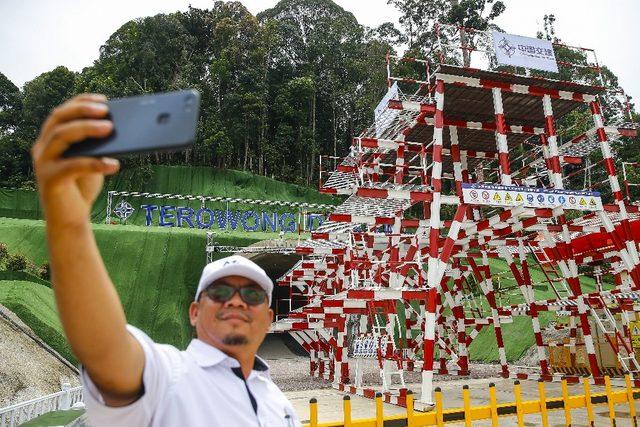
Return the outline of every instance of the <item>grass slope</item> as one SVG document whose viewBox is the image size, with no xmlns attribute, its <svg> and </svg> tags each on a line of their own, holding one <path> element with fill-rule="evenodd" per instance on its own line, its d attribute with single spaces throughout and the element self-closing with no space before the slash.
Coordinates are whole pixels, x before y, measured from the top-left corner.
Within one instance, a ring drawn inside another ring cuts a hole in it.
<svg viewBox="0 0 640 427">
<path fill-rule="evenodd" d="M 330 204 L 338 204 L 338 199 L 329 195 L 323 194 L 313 189 L 286 183 L 240 171 L 215 169 L 207 167 L 164 166 L 153 166 L 151 179 L 140 188 L 131 188 L 129 177 L 133 171 L 125 170 L 106 182 L 104 191 L 97 199 L 92 212 L 93 221 L 99 223 L 105 220 L 107 190 L 148 192 L 153 193 L 233 197 L 237 198 Z M 31 219 L 43 219 L 38 196 L 36 191 L 0 189 L 0 217 Z M 143 211 L 138 208 L 143 204 L 186 206 L 198 209 L 201 202 L 197 202 L 126 197 L 136 210 L 128 222 L 140 225 L 144 223 Z M 207 203 L 207 207 L 214 209 L 225 209 L 225 204 Z M 256 206 L 230 205 L 230 209 L 248 210 Z M 269 209 L 273 212 L 297 212 L 291 208 Z M 116 197 L 114 204 L 122 198 Z"/>
<path fill-rule="evenodd" d="M 159 166 L 153 168 L 152 178 L 141 188 L 130 188 L 128 182 L 131 171 L 124 171 L 106 183 L 104 193 L 98 197 L 92 214 L 97 242 L 108 270 L 122 301 L 129 322 L 145 331 L 155 340 L 185 347 L 191 337 L 191 328 L 188 321 L 187 310 L 206 259 L 205 253 L 206 235 L 204 230 L 181 228 L 144 227 L 144 217 L 139 208 L 126 227 L 117 227 L 100 224 L 104 221 L 106 204 L 106 190 L 134 191 L 160 193 L 222 196 L 252 199 L 293 201 L 313 203 L 336 204 L 337 199 L 310 189 L 243 172 L 200 167 Z M 41 211 L 37 193 L 32 191 L 0 189 L 0 215 L 8 218 L 0 218 L 0 241 L 7 244 L 11 252 L 22 252 L 39 265 L 48 260 Z M 15 277 L 4 274 L 0 279 L 5 289 L 2 298 L 35 332 L 67 358 L 74 361 L 68 346 L 62 337 L 56 312 L 52 292 L 39 281 L 28 277 Z M 216 240 L 221 245 L 243 246 L 274 237 L 275 233 L 227 231 L 217 233 Z M 144 203 L 160 205 L 164 203 L 158 199 L 127 198 L 135 208 Z M 164 204 L 188 206 L 186 202 L 165 201 Z M 226 206 L 207 203 L 207 208 L 218 209 Z M 250 209 L 255 207 L 231 205 L 231 209 Z M 191 207 L 200 208 L 199 202 L 193 202 Z M 284 211 L 296 211 L 286 207 Z"/>
<path fill-rule="evenodd" d="M 126 227 L 117 227 L 100 224 L 105 218 L 106 198 L 105 193 L 98 198 L 93 212 L 94 226 L 97 241 L 108 269 L 122 300 L 129 322 L 141 328 L 157 341 L 171 343 L 183 348 L 192 336 L 187 316 L 187 309 L 205 260 L 204 248 L 206 236 L 204 230 L 140 226 L 145 220 L 139 206 L 145 203 L 161 205 L 160 199 L 126 198 L 137 209 Z M 130 188 L 127 183 L 130 171 L 124 171 L 106 184 L 106 189 L 164 193 L 223 196 L 253 199 L 294 201 L 335 204 L 337 199 L 309 189 L 242 172 L 200 167 L 156 166 L 151 180 L 141 188 Z M 39 265 L 47 259 L 43 222 L 37 220 L 0 218 L 0 241 L 8 244 L 11 251 L 23 252 Z M 35 192 L 0 189 L 0 215 L 15 218 L 40 218 L 39 201 Z M 520 316 L 511 324 L 502 325 L 508 360 L 517 360 L 534 342 L 530 318 Z M 497 346 L 492 326 L 483 329 L 471 345 L 470 355 L 473 360 L 486 361 L 498 361 Z M 215 238 L 220 244 L 243 245 L 274 237 L 274 233 L 220 232 Z M 494 281 L 494 287 L 513 288 L 516 283 L 506 263 L 498 259 L 490 259 Z M 505 306 L 522 302 L 520 290 L 512 289 L 498 302 Z M 531 274 L 534 282 L 544 282 L 544 274 L 531 262 Z M 550 289 L 536 289 L 537 299 L 555 298 Z M 35 308 L 23 308 L 26 317 L 38 327 Z M 585 292 L 595 289 L 594 279 L 580 277 Z M 166 201 L 163 203 L 198 208 L 200 202 Z M 29 295 L 13 292 L 13 304 Z M 544 314 L 541 318 L 542 327 L 552 320 L 552 316 Z M 225 209 L 225 205 L 208 203 L 207 207 L 214 209 Z M 230 209 L 250 209 L 256 207 L 231 205 Z M 485 299 L 480 296 L 481 308 L 488 309 Z M 40 323 L 50 325 L 50 319 L 46 317 Z M 26 301 L 21 306 L 28 307 L 30 303 Z M 286 208 L 277 211 L 296 211 Z"/>
<path fill-rule="evenodd" d="M 188 321 L 187 310 L 205 260 L 206 237 L 203 230 L 136 226 L 111 226 L 95 223 L 94 228 L 98 245 L 122 301 L 129 322 L 145 331 L 155 340 L 185 347 L 191 337 L 191 329 Z M 55 333 L 41 325 L 56 325 L 50 318 L 55 311 L 52 292 L 42 284 L 29 283 L 24 280 L 11 283 L 27 283 L 31 285 L 25 292 L 20 293 L 12 288 L 10 308 L 19 307 L 19 316 L 53 347 L 65 356 L 71 353 L 58 342 L 62 330 L 54 328 Z M 47 259 L 44 237 L 44 222 L 37 220 L 25 220 L 0 218 L 0 241 L 7 243 L 11 251 L 20 251 L 27 254 L 39 264 Z M 508 360 L 517 360 L 534 342 L 531 321 L 528 317 L 517 317 L 512 324 L 503 324 L 503 332 Z M 492 326 L 484 328 L 472 343 L 470 350 L 470 359 L 489 362 L 498 360 L 497 346 Z M 272 236 L 266 233 L 250 233 L 230 232 L 219 234 L 216 239 L 220 244 L 247 245 Z M 512 287 L 515 283 L 505 261 L 491 258 L 490 263 L 493 274 L 501 277 L 500 287 Z M 38 317 L 41 313 L 32 306 L 30 289 L 39 289 L 34 301 L 47 300 L 43 306 L 52 308 L 40 321 Z M 516 304 L 522 302 L 519 290 L 514 289 L 502 300 L 502 304 Z M 595 288 L 594 279 L 581 277 L 582 288 L 589 292 Z M 531 274 L 534 282 L 542 282 L 545 278 L 540 270 L 531 267 Z M 552 291 L 538 289 L 535 296 L 539 299 L 554 298 Z M 544 313 L 540 320 L 544 327 L 553 317 Z M 488 308 L 480 296 L 481 307 Z"/>
<path fill-rule="evenodd" d="M 51 289 L 41 284 L 28 281 L 8 280 L 0 280 L 0 303 L 10 309 L 44 341 L 51 347 L 72 363 L 76 362 L 64 335 L 55 304 L 53 293 Z"/>
<path fill-rule="evenodd" d="M 533 332 L 531 318 L 523 316 L 513 317 L 513 322 L 502 325 L 502 330 L 507 360 L 512 361 L 518 360 L 535 342 Z M 487 362 L 493 362 L 499 360 L 498 349 L 493 326 L 489 326 L 482 329 L 470 346 L 469 351 L 471 360 Z M 495 289 L 497 285 L 496 275 L 500 277 L 500 287 L 507 289 L 516 287 L 516 282 L 506 262 L 500 259 L 489 259 L 489 265 L 494 276 L 493 283 Z M 498 305 L 511 305 L 525 302 L 519 289 L 516 288 L 505 293 L 504 297 L 498 299 Z M 529 260 L 531 278 L 533 283 L 545 283 L 545 277 L 542 271 L 538 269 L 533 260 Z M 596 284 L 595 280 L 590 277 L 581 276 L 580 281 L 583 292 L 594 292 Z M 545 289 L 534 289 L 536 300 L 555 299 L 555 295 L 551 288 Z M 547 326 L 554 318 L 553 313 L 541 312 L 540 317 L 541 328 Z M 476 299 L 481 302 L 480 306 L 487 312 L 489 307 L 483 296 Z M 562 286 L 558 283 L 556 287 Z M 606 283 L 605 289 L 609 287 Z"/>
<path fill-rule="evenodd" d="M 145 331 L 155 340 L 185 347 L 191 338 L 191 328 L 188 321 L 187 311 L 206 260 L 205 252 L 206 234 L 201 230 L 130 226 L 123 227 L 94 224 L 94 230 L 98 245 L 110 275 L 120 296 L 129 322 Z M 24 220 L 0 218 L 0 240 L 8 245 L 11 251 L 20 251 L 27 254 L 38 263 L 46 261 L 46 251 L 44 239 L 44 222 L 37 220 Z M 255 233 L 256 237 L 247 237 L 247 233 L 227 233 L 216 238 L 219 243 L 245 246 L 265 238 L 264 233 Z M 29 300 L 29 292 L 16 296 Z M 24 321 L 31 326 L 31 321 Z M 82 286 L 92 286 L 86 283 Z"/>
</svg>

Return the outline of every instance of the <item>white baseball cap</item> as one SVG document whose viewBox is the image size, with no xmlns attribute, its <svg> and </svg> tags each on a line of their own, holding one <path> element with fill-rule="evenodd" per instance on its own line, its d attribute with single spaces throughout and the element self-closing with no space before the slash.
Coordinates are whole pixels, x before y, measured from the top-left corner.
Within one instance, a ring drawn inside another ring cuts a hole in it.
<svg viewBox="0 0 640 427">
<path fill-rule="evenodd" d="M 197 301 L 202 291 L 219 279 L 230 276 L 240 276 L 251 280 L 261 287 L 266 293 L 268 297 L 269 305 L 271 304 L 273 287 L 274 286 L 272 281 L 261 267 L 249 259 L 236 255 L 217 260 L 206 265 L 203 270 L 197 289 L 194 300 Z"/>
</svg>

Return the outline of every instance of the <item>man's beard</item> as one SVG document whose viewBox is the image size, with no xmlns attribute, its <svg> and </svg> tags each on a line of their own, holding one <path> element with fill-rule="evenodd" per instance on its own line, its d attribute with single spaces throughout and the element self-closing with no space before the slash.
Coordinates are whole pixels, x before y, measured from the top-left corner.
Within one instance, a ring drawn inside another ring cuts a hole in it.
<svg viewBox="0 0 640 427">
<path fill-rule="evenodd" d="M 225 336 L 222 341 L 223 345 L 235 346 L 244 345 L 248 344 L 248 340 L 246 336 L 245 335 L 237 334 L 231 334 L 226 336 Z"/>
</svg>

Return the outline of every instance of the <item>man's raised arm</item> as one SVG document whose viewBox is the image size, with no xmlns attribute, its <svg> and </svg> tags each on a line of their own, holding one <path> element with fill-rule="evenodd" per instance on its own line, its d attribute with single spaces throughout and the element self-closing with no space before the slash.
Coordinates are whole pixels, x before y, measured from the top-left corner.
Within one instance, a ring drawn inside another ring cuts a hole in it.
<svg viewBox="0 0 640 427">
<path fill-rule="evenodd" d="M 91 208 L 103 185 L 104 176 L 116 173 L 120 167 L 116 159 L 74 158 L 61 158 L 62 153 L 72 144 L 90 137 L 104 137 L 112 132 L 112 123 L 104 119 L 108 112 L 105 96 L 86 93 L 76 97 L 56 108 L 43 125 L 38 139 L 32 149 L 33 162 L 45 218 L 53 287 L 58 308 L 66 336 L 74 352 L 100 390 L 107 404 L 114 406 L 124 405 L 136 399 L 141 392 L 144 355 L 140 344 L 126 331 L 126 320 L 121 303 L 98 250 L 90 222 Z"/>
</svg>

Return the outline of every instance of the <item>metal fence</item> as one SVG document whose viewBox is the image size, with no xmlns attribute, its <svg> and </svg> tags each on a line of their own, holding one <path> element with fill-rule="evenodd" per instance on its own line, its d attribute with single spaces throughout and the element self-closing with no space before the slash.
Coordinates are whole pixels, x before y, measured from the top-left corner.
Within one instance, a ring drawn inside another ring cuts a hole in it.
<svg viewBox="0 0 640 427">
<path fill-rule="evenodd" d="M 558 397 L 547 397 L 544 382 L 538 382 L 539 399 L 533 400 L 523 400 L 520 381 L 515 381 L 513 391 L 514 401 L 506 403 L 497 403 L 495 384 L 490 384 L 488 391 L 488 405 L 472 406 L 469 386 L 463 386 L 463 407 L 444 408 L 442 391 L 436 387 L 434 395 L 435 400 L 433 410 L 429 412 L 415 412 L 413 394 L 408 390 L 406 397 L 406 414 L 385 416 L 383 412 L 383 401 L 382 394 L 378 393 L 375 398 L 375 417 L 356 419 L 352 417 L 350 397 L 345 395 L 343 402 L 343 419 L 332 422 L 318 423 L 318 404 L 315 398 L 310 401 L 310 418 L 308 423 L 303 424 L 304 427 L 380 427 L 389 425 L 414 427 L 421 426 L 440 426 L 453 423 L 470 427 L 478 421 L 485 420 L 493 426 L 506 425 L 526 426 L 524 417 L 528 415 L 537 415 L 541 426 L 546 427 L 550 425 L 549 415 L 550 411 L 563 411 L 563 417 L 567 426 L 572 426 L 573 410 L 585 409 L 589 425 L 594 426 L 596 421 L 594 407 L 599 406 L 606 406 L 611 425 L 616 426 L 616 412 L 629 418 L 632 426 L 637 426 L 637 415 L 635 403 L 640 397 L 640 390 L 632 388 L 631 378 L 627 375 L 622 389 L 614 390 L 609 377 L 605 377 L 605 392 L 591 393 L 589 378 L 583 380 L 584 393 L 579 395 L 569 395 L 567 380 L 562 380 L 562 395 Z"/>
<path fill-rule="evenodd" d="M 74 404 L 83 400 L 83 387 L 80 386 L 72 388 L 66 383 L 62 385 L 62 391 L 16 404 L 0 409 L 0 427 L 14 427 L 26 422 L 46 413 L 54 411 L 70 409 Z"/>
</svg>

